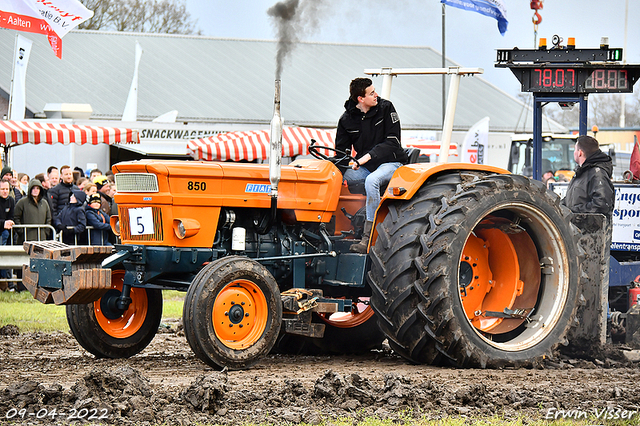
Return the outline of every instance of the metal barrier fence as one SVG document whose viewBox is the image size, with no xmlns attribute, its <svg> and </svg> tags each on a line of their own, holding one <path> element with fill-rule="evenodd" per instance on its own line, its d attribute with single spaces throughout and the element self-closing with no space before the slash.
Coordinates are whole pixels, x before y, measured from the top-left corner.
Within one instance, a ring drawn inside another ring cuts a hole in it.
<svg viewBox="0 0 640 426">
<path fill-rule="evenodd" d="M 28 224 L 20 225 L 16 224 L 9 230 L 9 237 L 7 241 L 7 245 L 0 245 L 0 271 L 9 271 L 2 274 L 11 275 L 8 277 L 0 276 L 0 287 L 4 287 L 2 284 L 10 282 L 22 282 L 21 273 L 14 277 L 13 270 L 22 270 L 22 266 L 29 263 L 29 257 L 23 248 L 22 244 L 17 244 L 17 240 L 28 240 L 29 233 L 27 231 L 31 229 L 36 229 L 37 239 L 39 242 L 43 229 L 49 230 L 52 237 L 48 239 L 58 239 L 58 234 L 53 226 L 49 225 L 40 225 Z M 16 231 L 22 230 L 23 236 L 19 238 Z"/>
<path fill-rule="evenodd" d="M 79 238 L 83 238 L 86 233 L 87 239 L 86 245 L 92 245 L 91 240 L 91 233 L 90 231 L 95 229 L 94 227 L 90 226 L 86 226 L 84 231 L 83 232 L 78 234 L 74 234 L 74 245 L 80 245 L 80 243 Z M 75 228 L 72 226 L 67 226 L 66 230 L 72 230 Z M 61 231 L 59 232 L 60 237 L 59 237 L 61 242 L 62 240 L 62 236 L 63 232 Z M 80 242 L 84 243 L 84 240 Z"/>
<path fill-rule="evenodd" d="M 37 242 L 42 240 L 40 237 L 41 233 L 40 230 L 45 229 L 50 230 L 53 237 L 46 240 L 59 240 L 58 234 L 56 230 L 52 225 L 40 224 L 14 224 L 10 232 L 10 236 L 7 245 L 17 245 L 16 237 L 18 236 L 16 231 L 23 229 L 24 241 L 31 241 L 26 238 L 28 232 L 25 232 L 29 229 L 38 229 L 37 233 L 38 237 Z M 18 245 L 22 248 L 22 242 Z"/>
<path fill-rule="evenodd" d="M 32 239 L 28 239 L 30 229 L 38 229 L 33 234 L 37 234 L 37 241 L 41 241 L 42 230 L 49 230 L 50 237 L 44 240 L 54 240 L 62 242 L 62 236 L 63 232 L 58 232 L 52 225 L 16 224 L 9 231 L 9 238 L 6 245 L 0 245 L 0 271 L 8 271 L 9 278 L 0 276 L 0 290 L 3 290 L 8 282 L 14 282 L 18 283 L 22 281 L 21 272 L 14 276 L 13 270 L 17 270 L 21 271 L 24 264 L 29 264 L 29 257 L 23 248 L 22 241 L 32 241 Z M 91 245 L 91 231 L 96 228 L 87 225 L 86 230 L 79 234 L 75 234 L 74 241 L 75 245 L 79 245 L 79 238 L 87 237 L 87 244 Z M 23 232 L 20 237 L 16 231 L 19 231 Z M 67 229 L 73 229 L 73 227 L 67 227 Z"/>
</svg>

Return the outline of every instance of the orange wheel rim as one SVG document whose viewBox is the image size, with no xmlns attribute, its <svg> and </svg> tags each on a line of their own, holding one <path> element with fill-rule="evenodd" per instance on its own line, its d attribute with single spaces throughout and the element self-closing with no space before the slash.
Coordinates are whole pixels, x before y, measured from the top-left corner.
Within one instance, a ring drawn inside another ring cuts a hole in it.
<svg viewBox="0 0 640 426">
<path fill-rule="evenodd" d="M 218 339 L 227 347 L 236 350 L 246 349 L 259 341 L 267 326 L 269 315 L 268 304 L 265 296 L 261 289 L 254 283 L 248 280 L 240 279 L 227 284 L 219 293 L 214 302 L 212 320 L 215 333 Z"/>
<path fill-rule="evenodd" d="M 131 288 L 130 296 L 132 301 L 127 310 L 123 312 L 120 316 L 114 319 L 106 316 L 102 309 L 101 303 L 101 299 L 94 302 L 94 310 L 96 319 L 102 330 L 110 336 L 115 338 L 124 339 L 132 336 L 140 330 L 147 316 L 148 306 L 148 302 L 146 290 L 142 288 Z M 124 271 L 112 271 L 112 278 L 111 289 L 121 292 L 123 287 Z"/>
<path fill-rule="evenodd" d="M 374 310 L 368 304 L 362 303 L 357 303 L 353 305 L 353 309 L 349 312 L 329 314 L 322 314 L 318 316 L 327 324 L 339 328 L 352 328 L 363 324 L 374 316 Z M 368 298 L 359 298 L 362 300 L 368 300 Z"/>
<path fill-rule="evenodd" d="M 522 294 L 524 285 L 520 279 L 520 268 L 516 249 L 508 235 L 499 229 L 492 228 L 478 230 L 475 235 L 470 235 L 461 256 L 460 293 L 466 316 L 477 329 L 484 332 L 491 332 L 503 322 L 504 318 L 488 315 L 484 312 L 502 312 L 506 309 L 513 309 L 515 299 Z"/>
</svg>

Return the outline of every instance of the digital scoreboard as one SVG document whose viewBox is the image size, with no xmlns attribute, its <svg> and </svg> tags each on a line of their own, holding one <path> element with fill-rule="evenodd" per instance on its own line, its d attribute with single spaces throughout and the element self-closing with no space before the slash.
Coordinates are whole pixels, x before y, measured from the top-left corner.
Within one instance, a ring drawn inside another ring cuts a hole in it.
<svg viewBox="0 0 640 426">
<path fill-rule="evenodd" d="M 499 50 L 496 67 L 509 67 L 520 82 L 523 92 L 567 94 L 608 93 L 632 93 L 634 85 L 640 77 L 640 65 L 621 64 L 613 59 L 622 58 L 622 49 L 572 49 L 526 50 L 516 49 L 512 50 Z"/>
<path fill-rule="evenodd" d="M 579 67 L 541 67 L 511 68 L 515 75 L 520 74 L 519 79 L 522 85 L 522 90 L 528 92 L 547 93 L 629 93 L 633 92 L 633 85 L 638 80 L 640 69 L 623 65 L 613 66 L 585 66 Z"/>
</svg>

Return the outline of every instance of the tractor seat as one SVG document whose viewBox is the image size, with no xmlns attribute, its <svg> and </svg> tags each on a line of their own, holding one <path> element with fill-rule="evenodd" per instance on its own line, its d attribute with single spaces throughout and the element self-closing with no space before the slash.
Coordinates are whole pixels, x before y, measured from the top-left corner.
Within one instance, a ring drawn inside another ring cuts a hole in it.
<svg viewBox="0 0 640 426">
<path fill-rule="evenodd" d="M 420 155 L 420 149 L 418 148 L 405 148 L 404 151 L 407 155 L 408 159 L 407 164 L 412 164 L 417 163 Z"/>
<path fill-rule="evenodd" d="M 351 182 L 348 187 L 350 194 L 357 194 L 366 195 L 365 187 L 364 186 L 364 181 L 358 181 L 354 182 Z M 406 164 L 410 164 L 417 163 L 420 155 L 420 149 L 416 148 L 405 148 L 404 151 L 407 154 L 408 160 Z M 381 195 L 384 195 L 385 188 L 380 188 Z"/>
</svg>

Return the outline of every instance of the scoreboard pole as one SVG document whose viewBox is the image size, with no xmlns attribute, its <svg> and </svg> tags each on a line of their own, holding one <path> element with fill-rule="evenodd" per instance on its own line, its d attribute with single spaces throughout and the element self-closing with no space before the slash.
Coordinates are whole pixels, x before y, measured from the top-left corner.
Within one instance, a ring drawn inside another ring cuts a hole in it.
<svg viewBox="0 0 640 426">
<path fill-rule="evenodd" d="M 534 93 L 533 126 L 533 179 L 541 180 L 542 173 L 546 171 L 541 170 L 542 160 L 542 123 L 543 119 L 542 108 L 543 104 L 552 103 L 550 102 L 578 104 L 580 113 L 579 118 L 579 135 L 586 135 L 587 131 L 588 105 L 588 94 L 572 94 L 554 95 Z"/>
</svg>

